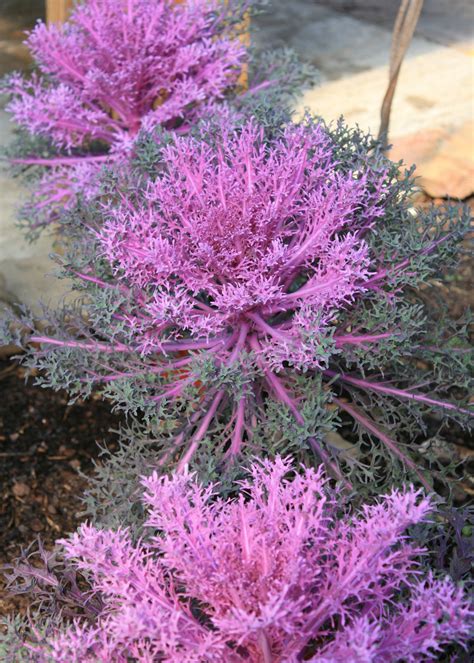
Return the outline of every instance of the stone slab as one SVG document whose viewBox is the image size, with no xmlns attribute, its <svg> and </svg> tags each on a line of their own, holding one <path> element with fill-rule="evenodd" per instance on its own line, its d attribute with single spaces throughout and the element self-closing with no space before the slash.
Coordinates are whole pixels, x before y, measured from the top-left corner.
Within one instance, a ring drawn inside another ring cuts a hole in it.
<svg viewBox="0 0 474 663">
<path fill-rule="evenodd" d="M 441 46 L 423 51 L 417 38 L 402 66 L 393 104 L 390 129 L 392 140 L 404 135 L 426 129 L 460 126 L 473 117 L 473 58 L 456 50 Z M 333 81 L 328 81 L 319 87 L 306 92 L 296 106 L 300 113 L 305 107 L 331 121 L 343 114 L 350 124 L 358 124 L 363 128 L 377 133 L 379 126 L 379 112 L 388 82 L 388 64 Z"/>
<path fill-rule="evenodd" d="M 474 194 L 474 124 L 471 120 L 451 131 L 441 129 L 420 131 L 405 136 L 397 140 L 390 152 L 390 157 L 395 161 L 402 160 L 408 163 L 415 163 L 420 176 L 419 184 L 428 195 L 434 198 L 446 197 L 464 199 Z"/>
<path fill-rule="evenodd" d="M 464 199 L 474 193 L 474 122 L 470 121 L 446 137 L 433 157 L 419 165 L 419 170 L 422 176 L 420 183 L 425 192 L 432 197 L 444 197 L 448 196 L 453 198 Z"/>
<path fill-rule="evenodd" d="M 396 155 L 408 164 L 418 163 L 418 172 L 430 193 L 463 197 L 468 190 L 474 159 L 474 150 L 465 149 L 462 158 L 448 158 L 446 150 L 459 149 L 460 142 L 453 139 L 474 119 L 474 50 L 472 46 L 472 34 L 474 26 L 474 3 L 466 0 L 425 0 L 418 28 L 402 67 L 393 103 L 389 138 L 397 150 Z M 400 3 L 383 0 L 321 0 L 317 2 L 273 0 L 270 18 L 264 15 L 259 18 L 260 34 L 265 35 L 267 48 L 284 42 L 294 48 L 301 58 L 310 60 L 321 71 L 321 84 L 305 93 L 295 106 L 297 118 L 306 109 L 330 122 L 343 115 L 348 123 L 377 134 L 380 123 L 380 109 L 388 82 L 388 66 L 393 24 Z M 435 154 L 438 158 L 424 171 Z"/>
<path fill-rule="evenodd" d="M 65 280 L 59 280 L 53 276 L 56 265 L 49 257 L 54 248 L 53 238 L 45 232 L 36 243 L 28 243 L 16 222 L 18 206 L 22 204 L 28 194 L 26 189 L 17 179 L 13 178 L 3 166 L 0 172 L 0 282 L 8 295 L 4 299 L 20 301 L 38 311 L 38 299 L 55 307 L 70 289 L 70 284 Z M 0 114 L 0 144 L 5 145 L 10 141 L 12 128 L 8 115 L 2 110 Z"/>
<path fill-rule="evenodd" d="M 472 43 L 474 34 L 474 3 L 470 0 L 424 0 L 422 11 L 417 26 L 416 35 L 444 45 L 448 45 L 462 50 L 466 44 Z M 365 22 L 380 25 L 391 30 L 400 5 L 399 1 L 381 0 L 318 0 L 318 4 Z"/>
</svg>

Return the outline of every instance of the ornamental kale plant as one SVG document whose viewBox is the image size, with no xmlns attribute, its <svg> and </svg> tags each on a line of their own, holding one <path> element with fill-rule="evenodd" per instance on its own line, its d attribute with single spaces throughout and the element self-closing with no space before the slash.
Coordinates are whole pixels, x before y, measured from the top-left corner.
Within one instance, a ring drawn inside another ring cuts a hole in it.
<svg viewBox="0 0 474 663">
<path fill-rule="evenodd" d="M 432 509 L 431 501 L 413 489 L 392 492 L 356 512 L 343 503 L 340 492 L 329 489 L 322 471 L 303 467 L 295 476 L 291 461 L 279 458 L 252 463 L 250 478 L 240 482 L 241 495 L 233 499 L 215 498 L 216 485 L 202 486 L 188 470 L 169 477 L 155 473 L 143 480 L 148 536 L 134 544 L 127 529 L 104 530 L 85 524 L 67 540 L 60 541 L 68 567 L 88 582 L 81 592 L 76 591 L 76 617 L 53 621 L 48 627 L 34 627 L 23 648 L 31 655 L 24 660 L 65 662 L 155 661 L 236 663 L 247 661 L 257 663 L 311 661 L 319 663 L 431 661 L 452 641 L 465 646 L 474 627 L 474 610 L 461 589 L 448 578 L 437 579 L 421 570 L 420 561 L 423 550 L 411 543 L 403 532 L 410 526 L 425 520 Z"/>
<path fill-rule="evenodd" d="M 26 339 L 42 346 L 26 355 L 27 364 L 44 370 L 40 383 L 86 396 L 96 385 L 122 409 L 145 423 L 145 435 L 155 440 L 154 458 L 159 466 L 189 464 L 211 477 L 241 464 L 244 456 L 292 451 L 308 463 L 311 449 L 332 475 L 372 487 L 405 479 L 407 470 L 430 489 L 416 442 L 428 418 L 439 428 L 451 420 L 467 426 L 468 408 L 457 400 L 468 393 L 470 356 L 463 328 L 432 317 L 416 292 L 455 260 L 457 243 L 468 227 L 469 213 L 453 208 L 414 211 L 410 203 L 413 181 L 380 153 L 375 142 L 340 125 L 333 132 L 319 122 L 308 121 L 265 129 L 254 121 L 244 121 L 239 127 L 212 127 L 206 137 L 170 136 L 157 150 L 155 168 L 117 175 L 107 199 L 85 209 L 77 223 L 80 248 L 74 245 L 65 272 L 74 277 L 85 299 L 57 314 L 45 313 L 51 329 L 40 335 L 27 317 L 22 324 L 33 332 Z M 357 447 L 355 454 L 344 453 L 334 443 L 334 429 L 342 426 Z"/>
<path fill-rule="evenodd" d="M 128 158 L 140 129 L 149 130 L 157 126 L 183 131 L 211 111 L 232 92 L 243 91 L 243 73 L 248 64 L 248 49 L 242 41 L 241 34 L 245 29 L 244 15 L 249 8 L 247 0 L 187 0 L 183 3 L 172 0 L 85 0 L 77 4 L 68 22 L 62 26 L 39 23 L 26 41 L 39 70 L 31 76 L 14 74 L 5 79 L 4 90 L 12 97 L 7 109 L 26 136 L 22 136 L 14 162 L 41 171 L 41 177 L 31 200 L 22 212 L 22 217 L 32 231 L 59 219 L 64 206 L 72 208 L 77 197 L 95 195 L 94 174 L 105 162 Z"/>
</svg>

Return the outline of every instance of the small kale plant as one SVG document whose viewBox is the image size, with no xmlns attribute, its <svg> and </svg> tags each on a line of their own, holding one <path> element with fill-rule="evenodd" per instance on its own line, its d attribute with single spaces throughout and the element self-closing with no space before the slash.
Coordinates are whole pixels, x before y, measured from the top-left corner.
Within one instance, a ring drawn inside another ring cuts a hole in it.
<svg viewBox="0 0 474 663">
<path fill-rule="evenodd" d="M 86 395 L 99 386 L 118 408 L 143 423 L 145 435 L 156 440 L 154 461 L 162 467 L 192 465 L 213 478 L 257 454 L 294 453 L 306 463 L 313 452 L 333 476 L 371 488 L 405 480 L 406 471 L 430 489 L 426 459 L 415 444 L 428 419 L 441 430 L 444 425 L 469 425 L 469 409 L 462 401 L 469 393 L 469 351 L 466 319 L 456 324 L 433 316 L 417 293 L 455 261 L 457 245 L 469 226 L 469 213 L 457 207 L 414 211 L 411 204 L 412 178 L 385 158 L 374 141 L 339 124 L 334 130 L 308 119 L 298 124 L 266 125 L 244 120 L 236 126 L 213 126 L 201 137 L 172 135 L 155 148 L 155 166 L 115 173 L 107 196 L 87 207 L 75 220 L 75 237 L 64 266 L 84 297 L 74 306 L 45 314 L 50 330 L 40 335 L 27 315 L 23 320 L 26 343 L 41 344 L 25 355 L 26 364 L 43 370 L 42 385 L 68 388 L 72 395 Z M 347 454 L 332 443 L 338 427 L 354 441 L 358 454 Z M 442 474 L 443 468 L 432 467 L 431 475 Z"/>
<path fill-rule="evenodd" d="M 44 226 L 61 219 L 64 208 L 72 210 L 78 197 L 87 199 L 96 194 L 94 173 L 110 160 L 125 160 L 133 153 L 140 131 L 160 127 L 181 132 L 186 131 L 201 118 L 216 112 L 218 105 L 245 91 L 248 75 L 252 76 L 252 93 L 272 86 L 269 78 L 278 79 L 279 87 L 298 77 L 290 54 L 282 55 L 284 62 L 277 65 L 274 57 L 263 53 L 257 66 L 251 61 L 250 52 L 242 37 L 249 26 L 245 19 L 251 3 L 246 0 L 214 0 L 177 2 L 172 0 L 85 0 L 76 5 L 68 21 L 62 26 L 39 23 L 26 41 L 38 69 L 30 76 L 14 74 L 4 79 L 3 90 L 11 97 L 7 108 L 21 131 L 18 142 L 10 150 L 12 161 L 19 168 L 33 174 L 33 195 L 20 214 L 32 237 Z"/>
<path fill-rule="evenodd" d="M 35 661 L 150 661 L 229 662 L 312 661 L 320 663 L 428 661 L 441 654 L 444 646 L 453 641 L 465 647 L 474 629 L 474 611 L 465 593 L 448 578 L 438 579 L 421 569 L 422 549 L 411 543 L 405 533 L 408 527 L 424 522 L 434 506 L 415 489 L 395 490 L 358 510 L 349 508 L 339 492 L 330 488 L 322 470 L 300 467 L 296 473 L 291 461 L 280 459 L 252 462 L 249 478 L 240 481 L 240 496 L 229 499 L 217 498 L 218 485 L 203 486 L 188 470 L 169 477 L 155 473 L 143 480 L 148 536 L 135 543 L 126 529 L 104 530 L 85 524 L 68 539 L 60 541 L 68 575 L 83 579 L 69 595 L 67 615 L 59 613 L 48 625 L 35 624 L 24 630 L 22 649 Z"/>
</svg>

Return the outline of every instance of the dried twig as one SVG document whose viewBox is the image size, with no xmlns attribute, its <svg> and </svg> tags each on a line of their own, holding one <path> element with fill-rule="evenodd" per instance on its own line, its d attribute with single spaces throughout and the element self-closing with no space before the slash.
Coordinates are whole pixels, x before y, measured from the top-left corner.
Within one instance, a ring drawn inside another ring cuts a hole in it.
<svg viewBox="0 0 474 663">
<path fill-rule="evenodd" d="M 390 56 L 389 83 L 384 98 L 381 109 L 381 120 L 379 132 L 379 138 L 383 143 L 386 150 L 388 143 L 388 133 L 392 103 L 402 63 L 414 33 L 423 5 L 423 0 L 401 0 L 400 8 L 395 23 L 392 40 L 392 44 Z"/>
</svg>

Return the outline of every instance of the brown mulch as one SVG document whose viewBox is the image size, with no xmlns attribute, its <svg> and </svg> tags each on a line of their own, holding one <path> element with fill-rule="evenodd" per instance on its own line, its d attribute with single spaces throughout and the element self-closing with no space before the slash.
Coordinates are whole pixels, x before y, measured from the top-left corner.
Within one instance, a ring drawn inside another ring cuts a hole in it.
<svg viewBox="0 0 474 663">
<path fill-rule="evenodd" d="M 87 482 L 79 473 L 87 474 L 92 470 L 94 457 L 98 455 L 97 441 L 113 444 L 115 435 L 108 430 L 117 427 L 118 419 L 110 413 L 110 404 L 95 398 L 69 406 L 67 394 L 34 386 L 32 378 L 25 383 L 25 370 L 9 359 L 0 363 L 0 566 L 10 563 L 31 543 L 40 536 L 46 548 L 52 548 L 56 539 L 65 536 L 76 528 L 81 518 L 81 497 Z M 0 574 L 0 615 L 22 610 L 27 604 L 27 598 L 13 597 L 5 590 L 3 574 Z"/>
</svg>

